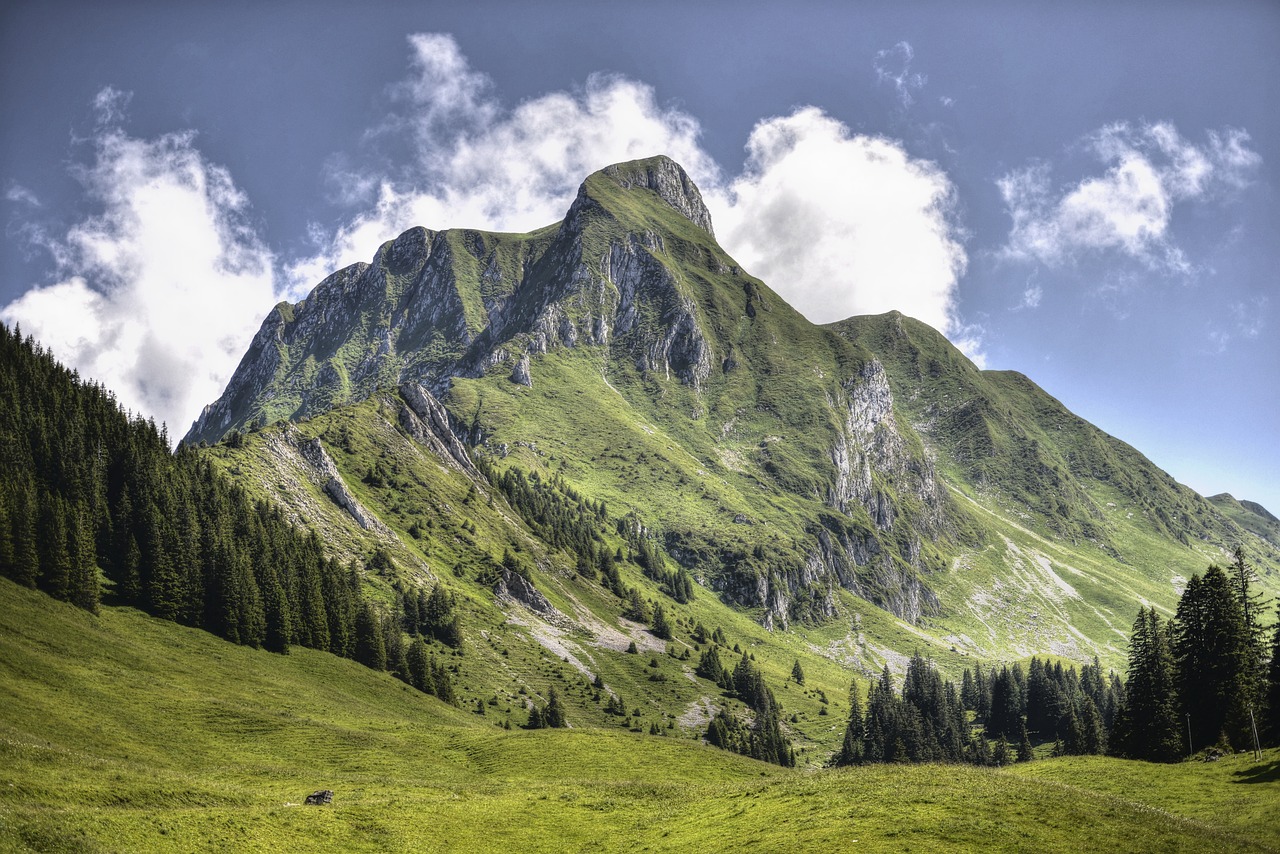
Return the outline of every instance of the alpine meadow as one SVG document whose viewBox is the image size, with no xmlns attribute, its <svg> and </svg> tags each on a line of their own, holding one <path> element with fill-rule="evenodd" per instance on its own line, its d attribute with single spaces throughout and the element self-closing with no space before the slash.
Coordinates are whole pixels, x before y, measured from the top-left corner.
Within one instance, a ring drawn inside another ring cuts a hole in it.
<svg viewBox="0 0 1280 854">
<path fill-rule="evenodd" d="M 981 369 L 936 329 L 897 311 L 815 325 L 721 247 L 704 194 L 676 160 L 660 154 L 587 174 L 561 221 L 527 233 L 413 227 L 268 313 L 226 387 L 181 438 L 119 404 L 112 390 L 68 367 L 17 323 L 0 331 L 0 828 L 4 850 L 411 850 L 650 851 L 993 850 L 1203 851 L 1280 849 L 1280 523 L 1258 502 L 1200 495 L 1015 372 Z"/>
</svg>

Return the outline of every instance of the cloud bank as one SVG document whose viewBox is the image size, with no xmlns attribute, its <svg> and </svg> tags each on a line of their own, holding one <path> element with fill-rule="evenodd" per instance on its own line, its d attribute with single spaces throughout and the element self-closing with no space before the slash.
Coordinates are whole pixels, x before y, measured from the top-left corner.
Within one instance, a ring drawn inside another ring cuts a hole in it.
<svg viewBox="0 0 1280 854">
<path fill-rule="evenodd" d="M 44 341 L 61 359 L 116 390 L 123 404 L 167 422 L 177 435 L 222 390 L 263 316 L 279 298 L 299 299 L 334 269 L 371 258 L 380 244 L 414 225 L 524 231 L 560 220 L 585 176 L 611 163 L 663 153 L 680 162 L 703 191 L 725 249 L 816 323 L 898 309 L 974 345 L 955 317 L 955 289 L 967 259 L 958 235 L 952 183 L 938 166 L 911 156 L 897 140 L 858 134 L 814 106 L 759 121 L 748 138 L 743 172 L 730 178 L 700 145 L 700 124 L 686 112 L 660 104 L 651 86 L 619 76 L 593 75 L 578 90 L 550 92 L 508 108 L 495 97 L 491 79 L 471 67 L 451 36 L 423 33 L 409 37 L 410 74 L 389 89 L 389 114 L 366 134 L 360 160 L 328 175 L 352 211 L 337 229 L 312 228 L 315 251 L 304 257 L 278 259 L 247 224 L 248 202 L 225 169 L 210 163 L 197 151 L 194 133 L 176 133 L 149 140 L 130 138 L 120 126 L 130 95 L 108 88 L 98 95 L 92 162 L 79 172 L 88 197 L 102 212 L 43 242 L 58 264 L 57 282 L 32 289 L 0 313 Z M 903 69 L 900 86 L 917 89 L 920 81 Z"/>
<path fill-rule="evenodd" d="M 1261 162 L 1259 155 L 1248 148 L 1249 135 L 1240 129 L 1207 132 L 1205 144 L 1192 144 L 1170 123 L 1133 124 L 1122 122 L 1103 127 L 1084 141 L 1084 149 L 1095 162 L 1108 167 L 1105 172 L 1055 188 L 1049 163 L 1036 163 L 1002 176 L 997 183 L 1013 225 L 1003 255 L 1055 267 L 1091 255 L 1112 254 L 1134 260 L 1151 270 L 1188 274 L 1192 266 L 1169 232 L 1176 207 L 1244 186 L 1252 170 Z"/>
<path fill-rule="evenodd" d="M 76 172 L 89 199 L 101 207 L 101 213 L 80 222 L 58 238 L 43 237 L 60 273 L 54 283 L 32 289 L 0 311 L 0 318 L 35 336 L 61 360 L 110 388 L 127 408 L 166 423 L 179 436 L 202 407 L 220 394 L 275 294 L 271 255 L 244 219 L 249 204 L 226 170 L 207 162 L 195 148 L 193 133 L 167 134 L 151 141 L 127 136 L 117 124 L 124 99 L 106 89 L 98 98 L 100 120 L 91 163 Z"/>
<path fill-rule="evenodd" d="M 561 218 L 586 175 L 613 163 L 664 152 L 683 165 L 703 192 L 722 244 L 747 270 L 760 277 L 817 323 L 897 308 L 946 332 L 954 327 L 954 289 L 967 261 L 954 223 L 953 186 L 936 164 L 912 158 L 896 140 L 853 134 L 846 126 L 812 106 L 760 121 L 749 136 L 744 172 L 731 180 L 700 146 L 698 120 L 678 109 L 660 106 L 650 86 L 618 76 L 593 75 L 580 91 L 547 93 L 506 111 L 492 96 L 491 80 L 471 68 L 451 36 L 418 34 L 410 38 L 413 74 L 394 88 L 396 110 L 369 136 L 373 142 L 407 141 L 413 165 L 391 174 L 345 174 L 342 179 L 353 189 L 376 187 L 373 204 L 335 232 L 318 255 L 292 266 L 293 287 L 308 287 L 337 266 L 369 258 L 380 243 L 414 225 L 525 231 Z"/>
</svg>

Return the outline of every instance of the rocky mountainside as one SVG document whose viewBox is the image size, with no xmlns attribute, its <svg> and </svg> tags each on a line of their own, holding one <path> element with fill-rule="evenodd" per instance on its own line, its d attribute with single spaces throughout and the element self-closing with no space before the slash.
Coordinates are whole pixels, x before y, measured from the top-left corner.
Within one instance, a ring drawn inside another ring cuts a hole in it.
<svg viewBox="0 0 1280 854">
<path fill-rule="evenodd" d="M 562 222 L 525 235 L 414 228 L 382 246 L 371 262 L 337 271 L 297 305 L 279 304 L 267 318 L 225 392 L 194 424 L 185 442 L 214 444 L 235 435 L 238 448 L 218 451 L 232 471 L 305 517 L 348 526 L 344 547 L 356 554 L 379 538 L 396 540 L 404 561 L 434 575 L 481 563 L 526 540 L 485 526 L 518 525 L 475 466 L 530 472 L 607 506 L 620 531 L 653 543 L 722 602 L 745 609 L 766 626 L 843 624 L 862 599 L 896 616 L 926 643 L 981 655 L 1040 652 L 1116 658 L 1139 600 L 1170 606 L 1186 577 L 1243 542 L 1274 588 L 1277 547 L 1172 479 L 1133 449 L 1080 420 L 1020 374 L 980 371 L 933 329 L 896 313 L 816 327 L 721 249 L 698 190 L 677 163 L 660 156 L 607 168 L 587 178 Z M 429 493 L 423 480 L 379 472 L 407 466 L 413 454 L 437 461 L 488 500 L 481 534 L 456 532 L 460 508 Z M 544 587 L 570 575 L 551 549 L 531 576 Z M 318 455 L 328 446 L 338 482 Z M 847 643 L 869 649 L 853 626 Z M 308 477 L 323 493 L 294 488 Z M 278 476 L 291 465 L 307 477 Z"/>
</svg>

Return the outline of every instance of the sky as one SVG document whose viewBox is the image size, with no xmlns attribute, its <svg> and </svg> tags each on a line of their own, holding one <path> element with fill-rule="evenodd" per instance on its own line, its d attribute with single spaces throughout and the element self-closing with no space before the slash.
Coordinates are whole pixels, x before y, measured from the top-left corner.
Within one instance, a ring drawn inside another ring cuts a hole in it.
<svg viewBox="0 0 1280 854">
<path fill-rule="evenodd" d="M 330 271 L 371 257 L 379 244 L 413 225 L 522 231 L 559 221 L 584 177 L 611 163 L 664 152 L 684 165 L 704 193 L 719 241 L 739 262 L 817 323 L 896 309 L 937 327 L 982 367 L 1023 372 L 1079 415 L 1135 447 L 1202 495 L 1226 491 L 1280 511 L 1280 4 L 1266 0 L 1062 2 L 642 2 L 201 2 L 10 0 L 0 15 L 0 319 L 36 336 L 64 362 L 110 387 L 130 410 L 166 422 L 175 439 L 222 390 L 263 318 L 278 300 L 299 300 Z"/>
</svg>

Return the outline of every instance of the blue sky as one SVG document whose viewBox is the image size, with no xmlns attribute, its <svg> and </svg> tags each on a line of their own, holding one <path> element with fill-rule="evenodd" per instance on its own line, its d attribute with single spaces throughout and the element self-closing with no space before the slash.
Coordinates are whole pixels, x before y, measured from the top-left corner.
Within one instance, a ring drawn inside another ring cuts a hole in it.
<svg viewBox="0 0 1280 854">
<path fill-rule="evenodd" d="M 933 324 L 989 368 L 1021 370 L 1086 419 L 1134 445 L 1180 480 L 1207 495 L 1226 490 L 1280 512 L 1280 90 L 1280 4 L 1265 2 L 1006 3 L 605 3 L 8 3 L 0 14 L 0 196 L 0 317 L 38 335 L 64 360 L 113 387 L 125 405 L 168 422 L 177 435 L 219 393 L 264 314 L 280 298 L 297 299 L 335 266 L 362 259 L 409 224 L 524 230 L 558 220 L 584 175 L 611 162 L 663 151 L 682 161 L 706 194 L 720 240 L 741 263 L 819 322 L 896 308 Z"/>
</svg>

